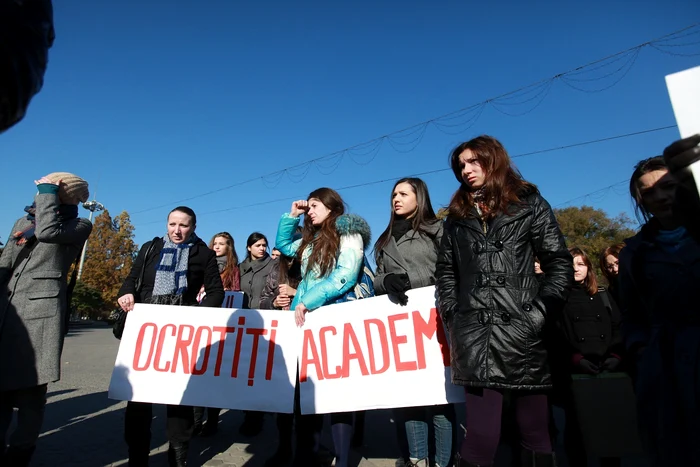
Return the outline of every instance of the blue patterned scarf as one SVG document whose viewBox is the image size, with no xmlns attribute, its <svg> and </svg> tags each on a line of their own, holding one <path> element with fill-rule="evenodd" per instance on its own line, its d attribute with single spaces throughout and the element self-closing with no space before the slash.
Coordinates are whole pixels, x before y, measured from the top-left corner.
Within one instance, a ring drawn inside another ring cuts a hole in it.
<svg viewBox="0 0 700 467">
<path fill-rule="evenodd" d="M 171 241 L 167 235 L 163 237 L 164 245 L 160 255 L 160 260 L 156 269 L 155 282 L 151 302 L 155 304 L 182 305 L 182 297 L 188 288 L 187 277 L 190 248 L 198 241 L 198 237 L 193 233 L 188 240 L 180 244 L 176 244 Z"/>
</svg>

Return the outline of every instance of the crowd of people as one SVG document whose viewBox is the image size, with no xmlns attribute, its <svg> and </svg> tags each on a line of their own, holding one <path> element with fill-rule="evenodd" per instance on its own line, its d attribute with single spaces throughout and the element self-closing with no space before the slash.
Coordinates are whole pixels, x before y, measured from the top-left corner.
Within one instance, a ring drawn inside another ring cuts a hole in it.
<svg viewBox="0 0 700 467">
<path fill-rule="evenodd" d="M 436 217 L 425 182 L 415 178 L 399 179 L 390 194 L 390 217 L 386 228 L 372 246 L 368 223 L 359 215 L 346 213 L 342 197 L 331 188 L 320 188 L 294 203 L 280 220 L 272 254 L 266 236 L 255 232 L 248 237 L 246 258 L 239 264 L 232 236 L 225 232 L 215 234 L 208 245 L 196 235 L 196 213 L 183 205 L 168 213 L 165 234 L 143 245 L 119 294 L 118 304 L 127 314 L 138 303 L 220 307 L 226 290 L 243 290 L 247 307 L 293 313 L 297 324 L 303 327 L 307 313 L 346 299 L 363 276 L 365 252 L 373 247 L 377 268 L 372 289 L 405 307 L 409 289 L 435 285 L 439 311 L 450 338 L 452 384 L 464 387 L 465 434 L 455 447 L 455 407 L 451 405 L 394 409 L 401 463 L 406 466 L 493 466 L 499 443 L 511 443 L 514 466 L 554 466 L 552 406 L 562 406 L 566 415 L 564 437 L 569 466 L 587 466 L 587 455 L 570 381 L 576 376 L 626 372 L 634 382 L 640 436 L 652 466 L 700 466 L 700 307 L 700 199 L 689 166 L 700 159 L 700 134 L 671 144 L 662 155 L 639 161 L 631 175 L 629 189 L 643 227 L 634 237 L 605 249 L 597 260 L 608 287 L 599 285 L 591 253 L 566 243 L 552 210 L 535 185 L 523 179 L 499 141 L 486 135 L 462 143 L 451 152 L 450 164 L 458 184 L 443 221 Z M 68 275 L 93 227 L 78 215 L 78 204 L 89 199 L 88 182 L 70 173 L 52 173 L 35 181 L 37 195 L 13 228 L 0 261 L 0 466 L 28 466 L 41 432 L 48 384 L 58 380 L 71 291 L 76 279 Z M 0 32 L 7 47 L 0 50 L 0 61 L 7 72 L 0 75 L 0 133 L 22 119 L 32 96 L 40 90 L 53 36 L 50 0 L 25 1 L 0 1 Z M 319 464 L 321 417 L 300 413 L 297 379 L 294 414 L 277 414 L 279 446 L 266 465 L 314 466 Z M 166 408 L 169 465 L 186 466 L 191 437 L 217 435 L 220 409 L 171 405 Z M 149 465 L 152 404 L 128 402 L 125 413 L 125 437 L 130 467 Z M 334 413 L 330 417 L 335 467 L 347 467 L 350 447 L 362 442 L 363 413 Z M 239 431 L 249 437 L 260 434 L 265 414 L 247 412 Z M 604 457 L 601 466 L 620 466 L 620 457 Z M 16 408 L 18 421 L 8 439 L 8 431 Z"/>
<path fill-rule="evenodd" d="M 143 244 L 118 295 L 119 306 L 128 314 L 136 303 L 221 307 L 226 290 L 243 291 L 245 307 L 293 313 L 297 326 L 303 326 L 306 314 L 326 305 L 346 300 L 363 277 L 366 252 L 371 249 L 376 259 L 373 292 L 405 307 L 410 289 L 435 285 L 439 312 L 450 338 L 452 384 L 465 387 L 465 435 L 457 445 L 454 404 L 393 409 L 402 466 L 492 466 L 500 443 L 511 443 L 514 466 L 555 466 L 552 408 L 559 405 L 565 412 L 564 443 L 569 465 L 586 466 L 588 458 L 571 383 L 574 376 L 626 373 L 635 380 L 640 435 L 653 466 L 700 465 L 698 413 L 700 340 L 697 282 L 700 277 L 700 248 L 691 215 L 700 205 L 694 183 L 685 173 L 688 163 L 698 159 L 700 136 L 671 145 L 665 154 L 638 162 L 630 179 L 630 192 L 644 227 L 624 243 L 605 247 L 597 261 L 606 286 L 600 285 L 590 253 L 566 243 L 550 206 L 534 185 L 521 177 L 498 139 L 483 135 L 455 147 L 449 160 L 458 184 L 443 221 L 435 215 L 427 185 L 419 178 L 400 178 L 391 191 L 388 224 L 372 246 L 369 225 L 360 215 L 347 213 L 341 196 L 331 188 L 319 188 L 297 202 L 280 219 L 272 255 L 267 237 L 255 231 L 247 239 L 245 260 L 239 262 L 232 236 L 226 232 L 216 233 L 207 244 L 197 236 L 195 211 L 185 206 L 175 207 L 167 217 L 166 234 Z M 39 193 L 15 225 L 0 264 L 1 302 L 0 350 L 22 358 L 0 359 L 0 432 L 5 439 L 15 407 L 19 420 L 3 454 L 1 465 L 28 465 L 40 434 L 48 383 L 58 380 L 70 289 L 68 274 L 90 232 L 92 224 L 77 216 L 78 204 L 88 198 L 88 183 L 71 173 L 54 173 L 35 181 Z M 323 416 L 300 414 L 298 374 L 294 414 L 277 414 L 278 448 L 265 465 L 318 466 Z M 186 466 L 191 437 L 217 435 L 220 409 L 169 405 L 166 419 L 170 466 Z M 151 446 L 152 403 L 127 402 L 124 431 L 130 466 L 148 466 Z M 362 444 L 364 413 L 332 413 L 330 419 L 335 467 L 347 467 L 351 447 Z M 239 430 L 241 434 L 255 438 L 262 430 L 265 413 L 248 411 Z M 620 466 L 620 457 L 599 458 L 602 466 Z"/>
</svg>

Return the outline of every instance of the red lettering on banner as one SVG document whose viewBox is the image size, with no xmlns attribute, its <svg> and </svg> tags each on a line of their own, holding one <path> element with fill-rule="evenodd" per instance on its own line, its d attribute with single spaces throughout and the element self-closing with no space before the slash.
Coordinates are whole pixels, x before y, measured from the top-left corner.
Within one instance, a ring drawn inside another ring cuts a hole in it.
<svg viewBox="0 0 700 467">
<path fill-rule="evenodd" d="M 272 370 L 274 362 L 274 354 L 276 345 L 275 341 L 276 335 L 276 328 L 278 325 L 278 320 L 272 320 L 271 324 L 272 330 L 271 328 L 270 338 L 268 342 L 268 352 L 266 369 L 265 378 L 267 380 L 271 380 L 272 374 Z"/>
<path fill-rule="evenodd" d="M 212 330 L 206 326 L 199 326 L 196 332 L 192 349 L 192 375 L 201 375 L 205 373 L 207 369 L 211 349 L 212 339 Z M 195 353 L 199 348 L 204 330 L 207 333 L 206 344 L 203 350 L 203 354 L 201 360 Z M 202 367 L 197 370 L 197 362 L 199 359 L 202 363 Z"/>
<path fill-rule="evenodd" d="M 299 376 L 300 382 L 307 382 L 307 369 L 308 365 L 314 364 L 317 377 L 319 381 L 324 379 L 320 361 L 312 330 L 304 330 L 302 353 L 300 367 L 300 374 Z M 308 352 L 312 354 L 310 359 Z"/>
<path fill-rule="evenodd" d="M 319 335 L 321 358 L 322 365 L 324 378 L 329 379 L 335 379 L 339 378 L 343 375 L 343 371 L 340 366 L 336 366 L 335 373 L 330 373 L 328 358 L 327 347 L 325 335 L 327 332 L 331 332 L 334 337 L 337 333 L 337 332 L 334 326 L 328 326 L 322 327 L 319 331 Z"/>
<path fill-rule="evenodd" d="M 160 363 L 160 359 L 162 354 L 163 347 L 166 336 L 165 334 L 168 329 L 172 329 L 171 336 L 175 336 L 177 332 L 177 327 L 172 324 L 166 324 L 161 328 L 158 339 L 158 344 L 156 350 L 154 362 L 154 370 L 161 372 L 168 372 L 170 369 L 170 361 L 167 361 L 165 367 L 161 367 Z"/>
<path fill-rule="evenodd" d="M 388 342 L 386 330 L 383 322 L 378 319 L 367 319 L 364 323 L 366 337 L 370 351 L 369 356 L 370 373 L 374 375 L 384 373 L 389 368 L 390 362 L 390 356 L 388 346 Z M 373 341 L 370 328 L 371 323 L 372 324 L 376 325 L 379 332 L 379 342 L 381 346 L 383 367 L 377 370 L 376 364 Z"/>
<path fill-rule="evenodd" d="M 436 308 L 431 308 L 429 318 L 427 322 L 423 320 L 421 313 L 417 311 L 412 312 L 415 335 L 415 340 L 417 353 L 418 369 L 425 369 L 426 365 L 424 341 L 423 336 L 431 340 L 437 331 L 437 339 L 440 346 L 444 366 L 450 366 L 450 361 L 449 346 L 448 346 L 443 324 Z"/>
<path fill-rule="evenodd" d="M 343 337 L 343 377 L 349 377 L 350 369 L 350 360 L 355 359 L 359 364 L 362 375 L 365 376 L 369 375 L 362 351 L 354 331 L 351 323 L 345 323 Z M 354 352 L 350 353 L 350 344 L 352 344 Z M 372 353 L 372 349 L 370 349 L 370 353 Z"/>
<path fill-rule="evenodd" d="M 388 321 L 395 363 L 396 372 L 405 371 L 414 371 L 418 368 L 416 362 L 402 362 L 400 357 L 399 346 L 401 344 L 408 343 L 407 336 L 403 335 L 397 335 L 396 326 L 396 321 L 408 319 L 408 313 L 401 313 L 403 314 L 392 315 L 388 317 Z"/>
<path fill-rule="evenodd" d="M 243 327 L 245 323 L 245 317 L 241 316 L 238 320 L 238 323 L 241 327 L 237 336 L 236 337 L 234 354 L 231 372 L 231 377 L 236 378 L 237 376 L 239 362 L 240 358 L 240 354 L 242 339 L 244 332 Z"/>
<path fill-rule="evenodd" d="M 220 376 L 220 372 L 223 356 L 226 337 L 227 333 L 234 333 L 236 328 L 234 327 L 225 327 L 217 326 L 213 328 L 214 332 L 219 332 L 219 338 L 217 356 L 214 373 L 214 376 Z"/>
<path fill-rule="evenodd" d="M 250 364 L 248 378 L 248 386 L 253 386 L 258 349 L 259 340 L 260 336 L 267 335 L 267 329 L 250 328 L 246 330 L 246 333 L 253 336 L 252 350 L 250 360 Z"/>
<path fill-rule="evenodd" d="M 194 335 L 194 327 L 190 325 L 180 325 L 178 331 L 174 355 L 171 372 L 175 373 L 177 371 L 178 359 L 181 359 L 184 373 L 186 374 L 190 374 L 190 369 L 188 348 L 192 342 Z M 184 337 L 184 333 L 185 329 L 189 331 L 187 339 Z"/>
<path fill-rule="evenodd" d="M 157 327 L 156 323 L 144 323 L 141 327 L 138 335 L 134 355 L 132 366 L 135 371 L 144 371 L 150 366 L 156 341 Z M 141 355 L 146 330 L 153 327 L 153 335 L 151 339 L 148 355 L 148 357 L 144 366 L 139 366 L 139 362 Z"/>
</svg>

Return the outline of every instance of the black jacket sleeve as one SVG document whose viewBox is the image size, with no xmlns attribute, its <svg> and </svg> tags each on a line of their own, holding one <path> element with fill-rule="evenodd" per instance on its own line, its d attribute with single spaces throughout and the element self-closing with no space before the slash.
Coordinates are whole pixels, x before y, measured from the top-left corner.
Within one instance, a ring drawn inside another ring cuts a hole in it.
<svg viewBox="0 0 700 467">
<path fill-rule="evenodd" d="M 565 303 L 569 292 L 573 284 L 573 275 L 572 258 L 567 248 L 565 241 L 553 212 L 548 202 L 538 195 L 534 195 L 533 205 L 534 213 L 534 219 L 531 227 L 532 245 L 535 253 L 540 261 L 541 268 L 544 273 L 544 278 L 537 298 L 535 303 L 545 316 L 560 312 Z"/>
<path fill-rule="evenodd" d="M 208 249 L 208 261 L 207 259 L 204 275 L 204 282 L 203 284 L 206 294 L 200 305 L 206 307 L 212 307 L 217 308 L 222 306 L 224 300 L 225 294 L 222 281 L 220 276 L 216 259 L 216 255 L 214 251 Z"/>
<path fill-rule="evenodd" d="M 448 328 L 451 323 L 451 318 L 457 310 L 458 304 L 458 277 L 455 258 L 457 252 L 453 243 L 453 233 L 454 227 L 452 223 L 448 220 L 445 224 L 436 265 L 436 291 L 438 302 L 438 308 L 444 323 Z"/>
</svg>

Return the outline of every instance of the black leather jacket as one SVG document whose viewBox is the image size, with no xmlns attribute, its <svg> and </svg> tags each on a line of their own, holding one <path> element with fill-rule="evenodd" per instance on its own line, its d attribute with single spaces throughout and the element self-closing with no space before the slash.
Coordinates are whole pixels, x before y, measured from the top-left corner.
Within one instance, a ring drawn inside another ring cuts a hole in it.
<svg viewBox="0 0 700 467">
<path fill-rule="evenodd" d="M 476 211 L 468 218 L 447 220 L 437 264 L 437 290 L 440 312 L 450 334 L 452 383 L 464 386 L 532 390 L 551 388 L 551 378 L 544 338 L 544 326 L 546 317 L 560 312 L 573 282 L 572 260 L 550 205 L 537 193 L 529 193 L 522 197 L 522 203 L 511 206 L 507 214 L 499 214 L 484 227 Z M 540 282 L 534 272 L 534 254 L 539 258 L 545 278 Z"/>
</svg>

